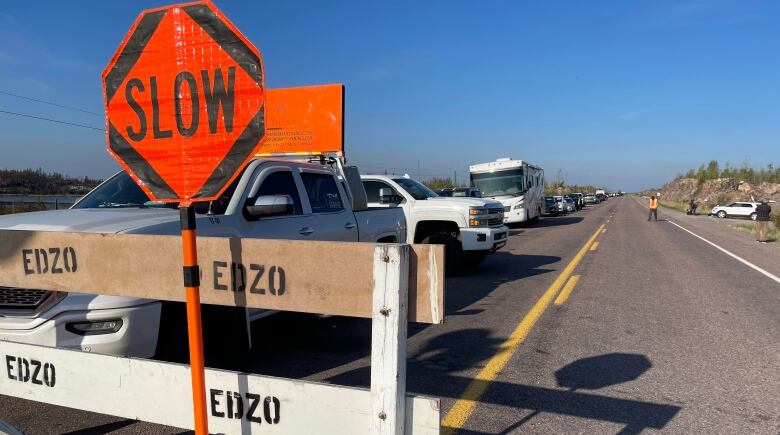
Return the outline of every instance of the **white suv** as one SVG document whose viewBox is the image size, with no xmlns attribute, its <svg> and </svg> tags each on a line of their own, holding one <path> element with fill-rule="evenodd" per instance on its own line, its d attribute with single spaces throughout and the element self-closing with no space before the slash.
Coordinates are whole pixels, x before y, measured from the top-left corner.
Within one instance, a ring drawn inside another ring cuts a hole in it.
<svg viewBox="0 0 780 435">
<path fill-rule="evenodd" d="M 720 218 L 731 217 L 748 217 L 752 220 L 756 220 L 757 215 L 756 212 L 756 207 L 761 204 L 757 202 L 735 202 L 725 206 L 716 205 L 712 210 L 710 214 Z"/>
</svg>

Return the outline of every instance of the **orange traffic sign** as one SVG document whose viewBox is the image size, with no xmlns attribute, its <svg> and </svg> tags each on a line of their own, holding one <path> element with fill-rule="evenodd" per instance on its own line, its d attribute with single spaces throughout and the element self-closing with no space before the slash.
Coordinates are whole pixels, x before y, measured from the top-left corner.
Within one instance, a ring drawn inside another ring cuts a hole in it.
<svg viewBox="0 0 780 435">
<path fill-rule="evenodd" d="M 267 136 L 260 155 L 306 155 L 332 153 L 343 155 L 344 147 L 344 87 L 341 83 L 289 88 L 267 89 Z"/>
<path fill-rule="evenodd" d="M 153 200 L 170 202 L 206 201 L 217 198 L 257 151 L 265 136 L 265 101 L 264 72 L 260 53 L 212 3 L 206 1 L 176 5 L 144 11 L 136 20 L 102 75 L 104 91 L 108 151 Z"/>
</svg>

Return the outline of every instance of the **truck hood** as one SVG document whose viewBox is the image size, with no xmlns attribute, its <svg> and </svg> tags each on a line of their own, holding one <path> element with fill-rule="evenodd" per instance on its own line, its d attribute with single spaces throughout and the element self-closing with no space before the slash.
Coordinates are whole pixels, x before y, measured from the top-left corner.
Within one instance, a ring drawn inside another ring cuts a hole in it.
<svg viewBox="0 0 780 435">
<path fill-rule="evenodd" d="M 11 230 L 46 231 L 101 233 L 112 233 L 133 232 L 144 229 L 143 233 L 162 234 L 178 234 L 178 228 L 179 214 L 177 210 L 161 208 L 142 209 L 138 208 L 104 208 L 100 209 L 74 209 L 23 213 L 0 216 L 0 229 Z M 155 231 L 149 231 L 152 226 Z"/>
<path fill-rule="evenodd" d="M 417 206 L 426 205 L 424 204 L 435 207 L 445 206 L 449 207 L 458 206 L 465 208 L 476 207 L 490 207 L 501 208 L 502 206 L 500 202 L 491 199 L 469 198 L 438 197 L 437 197 L 433 197 L 421 201 L 417 201 Z"/>
</svg>

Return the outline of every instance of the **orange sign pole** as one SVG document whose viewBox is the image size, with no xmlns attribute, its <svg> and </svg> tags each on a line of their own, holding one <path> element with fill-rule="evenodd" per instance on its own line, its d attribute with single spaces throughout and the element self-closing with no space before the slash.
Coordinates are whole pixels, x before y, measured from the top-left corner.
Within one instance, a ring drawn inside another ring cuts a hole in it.
<svg viewBox="0 0 780 435">
<path fill-rule="evenodd" d="M 191 375 L 193 400 L 195 435 L 208 435 L 208 428 L 205 385 L 205 374 L 202 329 L 200 296 L 199 291 L 199 269 L 197 257 L 196 230 L 196 224 L 194 207 L 189 203 L 180 205 L 180 220 L 183 249 L 183 269 L 184 285 L 186 292 L 186 305 Z"/>
</svg>

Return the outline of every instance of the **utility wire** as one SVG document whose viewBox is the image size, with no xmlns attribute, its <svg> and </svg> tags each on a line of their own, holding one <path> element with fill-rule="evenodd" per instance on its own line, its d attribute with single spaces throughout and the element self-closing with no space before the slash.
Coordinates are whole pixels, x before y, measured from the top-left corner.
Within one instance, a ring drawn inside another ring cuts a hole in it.
<svg viewBox="0 0 780 435">
<path fill-rule="evenodd" d="M 47 118 L 26 114 L 8 111 L 4 110 L 0 110 L 0 113 L 41 120 L 56 123 L 62 124 L 84 128 L 98 131 L 105 132 L 105 129 L 86 125 L 82 124 L 74 123 L 63 121 Z"/>
<path fill-rule="evenodd" d="M 49 105 L 57 107 L 80 112 L 94 115 L 99 116 L 103 116 L 103 114 L 74 107 L 55 103 L 48 101 L 25 96 L 3 91 L 0 91 L 0 94 L 11 96 L 17 98 Z"/>
</svg>

